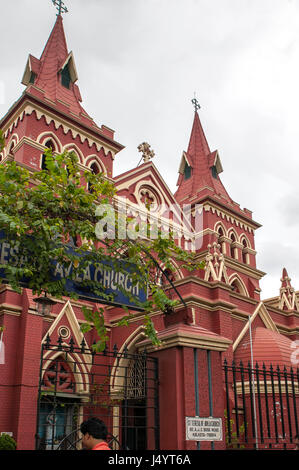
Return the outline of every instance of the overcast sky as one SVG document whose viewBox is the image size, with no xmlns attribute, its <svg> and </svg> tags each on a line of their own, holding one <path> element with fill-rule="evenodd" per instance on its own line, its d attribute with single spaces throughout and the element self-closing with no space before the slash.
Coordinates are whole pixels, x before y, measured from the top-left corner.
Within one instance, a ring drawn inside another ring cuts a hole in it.
<svg viewBox="0 0 299 470">
<path fill-rule="evenodd" d="M 231 198 L 253 212 L 253 218 L 264 226 L 256 231 L 257 268 L 268 273 L 261 283 L 263 299 L 278 295 L 282 268 L 286 267 L 295 288 L 299 290 L 299 252 L 298 248 L 299 212 L 298 176 L 299 172 L 298 144 L 299 82 L 299 0 L 64 0 L 70 12 L 63 17 L 69 50 L 74 52 L 84 108 L 99 125 L 104 124 L 116 131 L 115 138 L 127 148 L 116 156 L 114 175 L 136 166 L 140 159 L 137 147 L 143 141 L 149 142 L 156 154 L 154 162 L 171 189 L 175 191 L 182 151 L 187 149 L 193 118 L 192 98 L 195 92 L 201 106 L 200 116 L 211 150 L 218 150 L 224 171 L 220 176 Z M 55 21 L 55 10 L 51 0 L 1 0 L 1 35 L 0 116 L 4 115 L 25 88 L 20 84 L 29 52 L 39 58 Z"/>
</svg>

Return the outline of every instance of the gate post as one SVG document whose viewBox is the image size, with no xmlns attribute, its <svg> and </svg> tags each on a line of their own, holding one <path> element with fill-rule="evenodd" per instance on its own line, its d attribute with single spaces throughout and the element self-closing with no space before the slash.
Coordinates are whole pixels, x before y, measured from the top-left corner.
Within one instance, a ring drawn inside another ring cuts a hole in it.
<svg viewBox="0 0 299 470">
<path fill-rule="evenodd" d="M 14 399 L 15 404 L 13 421 L 15 422 L 16 430 L 16 438 L 18 450 L 34 450 L 35 446 L 36 416 L 32 413 L 36 413 L 38 393 L 40 364 L 41 345 L 43 322 L 43 317 L 30 310 L 27 296 L 24 291 L 23 296 L 23 309 L 20 320 L 20 330 L 17 351 L 15 382 L 16 388 Z"/>
<path fill-rule="evenodd" d="M 196 441 L 186 441 L 185 418 L 198 416 L 209 417 L 213 411 L 214 417 L 222 418 L 223 430 L 223 440 L 214 444 L 214 449 L 225 449 L 224 410 L 224 393 L 221 352 L 226 351 L 231 341 L 196 325 L 190 325 L 180 322 L 169 326 L 158 333 L 158 337 L 162 341 L 162 345 L 157 349 L 147 340 L 142 341 L 138 346 L 145 347 L 152 357 L 157 357 L 159 362 L 160 441 L 160 449 L 165 450 L 182 450 L 211 449 L 211 442 L 206 442 L 198 445 Z"/>
</svg>

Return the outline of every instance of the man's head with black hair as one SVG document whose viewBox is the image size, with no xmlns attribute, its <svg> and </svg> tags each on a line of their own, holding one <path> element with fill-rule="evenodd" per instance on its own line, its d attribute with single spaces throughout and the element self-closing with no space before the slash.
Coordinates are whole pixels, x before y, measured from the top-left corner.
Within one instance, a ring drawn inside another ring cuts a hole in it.
<svg viewBox="0 0 299 470">
<path fill-rule="evenodd" d="M 80 430 L 83 435 L 82 442 L 84 446 L 88 449 L 92 448 L 98 443 L 102 441 L 107 439 L 107 435 L 108 433 L 107 428 L 104 422 L 99 419 L 95 417 L 93 417 L 81 423 Z"/>
</svg>

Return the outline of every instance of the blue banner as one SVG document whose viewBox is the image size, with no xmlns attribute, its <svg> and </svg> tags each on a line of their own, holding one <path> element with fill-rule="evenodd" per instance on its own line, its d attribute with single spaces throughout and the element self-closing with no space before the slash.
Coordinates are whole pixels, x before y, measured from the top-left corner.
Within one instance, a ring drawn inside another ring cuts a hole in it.
<svg viewBox="0 0 299 470">
<path fill-rule="evenodd" d="M 86 264 L 81 273 L 79 267 L 74 267 L 72 262 L 67 266 L 54 260 L 51 272 L 51 281 L 56 281 L 65 279 L 65 291 L 69 293 L 75 293 L 81 299 L 109 305 L 124 306 L 137 310 L 142 310 L 142 308 L 138 303 L 147 301 L 147 290 L 137 282 L 133 280 L 137 269 L 136 265 L 124 260 L 104 260 L 99 263 L 94 264 L 86 262 L 90 253 L 89 252 L 77 254 L 71 246 L 66 246 L 67 253 L 78 257 Z M 8 242 L 3 240 L 3 234 L 0 234 L 1 241 L 0 246 L 0 264 L 21 267 L 25 264 L 23 257 L 19 255 L 17 248 Z M 6 277 L 4 268 L 0 268 L 0 280 L 5 281 Z M 19 282 L 22 287 L 28 287 L 29 280 L 23 279 Z"/>
</svg>

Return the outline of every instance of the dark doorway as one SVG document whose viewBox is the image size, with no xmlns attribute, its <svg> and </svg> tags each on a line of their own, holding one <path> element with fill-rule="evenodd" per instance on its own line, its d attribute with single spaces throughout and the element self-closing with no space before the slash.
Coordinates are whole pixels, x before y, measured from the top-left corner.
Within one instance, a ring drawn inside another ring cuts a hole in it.
<svg viewBox="0 0 299 470">
<path fill-rule="evenodd" d="M 147 414 L 146 399 L 138 399 L 136 400 L 124 400 L 122 408 L 122 442 L 126 442 L 127 450 L 147 450 L 147 421 L 146 412 Z"/>
<path fill-rule="evenodd" d="M 45 396 L 40 402 L 38 428 L 38 437 L 39 443 L 38 448 L 41 450 L 55 450 L 59 447 L 62 440 L 76 429 L 79 409 L 79 400 L 75 400 L 70 398 Z"/>
</svg>

